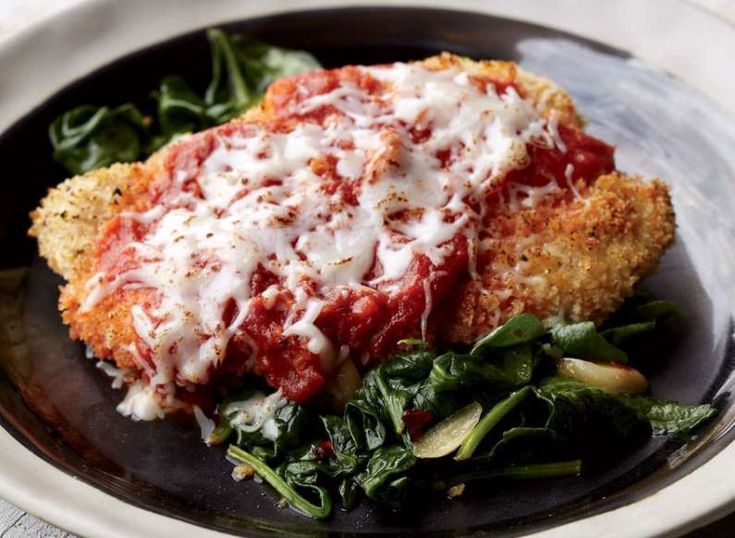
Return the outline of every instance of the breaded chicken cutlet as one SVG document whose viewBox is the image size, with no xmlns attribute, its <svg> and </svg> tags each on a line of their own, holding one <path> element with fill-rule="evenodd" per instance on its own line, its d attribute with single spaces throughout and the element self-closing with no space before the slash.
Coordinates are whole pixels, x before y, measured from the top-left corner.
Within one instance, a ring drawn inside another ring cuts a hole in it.
<svg viewBox="0 0 735 538">
<path fill-rule="evenodd" d="M 418 337 L 433 341 L 469 344 L 515 314 L 528 311 L 549 323 L 558 319 L 602 321 L 631 294 L 636 283 L 654 271 L 674 236 L 674 216 L 667 187 L 658 180 L 647 181 L 615 171 L 612 147 L 585 134 L 571 98 L 551 81 L 528 74 L 511 62 L 475 62 L 445 53 L 416 63 L 315 71 L 274 82 L 261 104 L 233 122 L 173 142 L 142 163 L 120 164 L 69 179 L 51 191 L 31 217 L 42 257 L 68 282 L 61 290 L 60 307 L 73 337 L 83 340 L 99 358 L 111 360 L 133 373 L 137 393 L 154 394 L 160 409 L 127 410 L 143 419 L 162 414 L 200 386 L 218 386 L 252 371 L 297 402 L 315 399 L 346 362 L 363 369 L 388 356 L 402 338 Z"/>
</svg>

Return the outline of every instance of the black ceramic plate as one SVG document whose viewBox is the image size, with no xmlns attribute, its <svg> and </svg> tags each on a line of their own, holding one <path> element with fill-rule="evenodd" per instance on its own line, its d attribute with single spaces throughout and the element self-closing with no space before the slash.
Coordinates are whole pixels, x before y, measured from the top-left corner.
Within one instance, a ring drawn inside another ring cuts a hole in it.
<svg viewBox="0 0 735 538">
<path fill-rule="evenodd" d="M 662 488 L 712 457 L 733 438 L 726 412 L 695 441 L 683 439 L 653 440 L 631 455 L 580 478 L 528 483 L 499 483 L 473 489 L 470 495 L 454 501 L 438 499 L 430 506 L 397 515 L 367 504 L 325 522 L 308 521 L 288 510 L 276 508 L 274 493 L 256 483 L 234 483 L 221 449 L 208 449 L 201 443 L 196 425 L 186 417 L 151 423 L 135 423 L 114 412 L 121 393 L 110 388 L 110 381 L 84 355 L 82 346 L 70 340 L 56 308 L 59 280 L 36 254 L 35 243 L 24 235 L 30 223 L 27 215 L 48 189 L 66 176 L 52 160 L 46 133 L 49 122 L 62 111 L 83 103 L 114 104 L 130 101 L 142 103 L 164 74 L 179 73 L 203 86 L 209 75 L 208 45 L 202 30 L 141 51 L 106 66 L 56 94 L 2 135 L 0 142 L 4 181 L 0 185 L 0 259 L 4 270 L 0 277 L 1 350 L 0 423 L 39 456 L 85 481 L 132 504 L 207 527 L 245 535 L 280 533 L 451 534 L 490 531 L 506 535 L 539 530 L 626 504 Z M 719 110 L 701 95 L 663 73 L 654 72 L 618 52 L 556 31 L 479 14 L 425 9 L 352 8 L 287 14 L 231 23 L 226 29 L 246 32 L 271 43 L 312 51 L 326 66 L 417 59 L 445 50 L 478 58 L 512 59 L 534 72 L 548 75 L 571 92 L 589 123 L 590 132 L 618 145 L 617 160 L 621 169 L 662 176 L 672 185 L 680 225 L 676 246 L 666 255 L 659 273 L 645 285 L 660 296 L 678 301 L 687 317 L 680 333 L 650 349 L 647 365 L 656 395 L 694 403 L 714 398 L 724 411 L 731 406 L 730 379 L 733 368 L 730 309 L 733 216 L 722 211 L 716 200 L 734 196 L 728 148 L 735 147 L 735 131 Z"/>
</svg>

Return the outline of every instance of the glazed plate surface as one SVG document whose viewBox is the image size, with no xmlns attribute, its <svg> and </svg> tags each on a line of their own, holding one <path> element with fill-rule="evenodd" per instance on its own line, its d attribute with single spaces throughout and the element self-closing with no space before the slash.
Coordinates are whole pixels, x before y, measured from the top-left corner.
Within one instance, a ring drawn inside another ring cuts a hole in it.
<svg viewBox="0 0 735 538">
<path fill-rule="evenodd" d="M 526 483 L 492 483 L 454 502 L 438 498 L 429 507 L 419 506 L 399 515 L 365 504 L 350 513 L 339 512 L 328 522 L 313 522 L 276 506 L 274 492 L 255 483 L 236 483 L 229 478 L 231 467 L 220 448 L 209 449 L 201 443 L 196 424 L 185 416 L 154 423 L 135 423 L 114 412 L 123 394 L 110 388 L 110 380 L 85 357 L 83 345 L 70 340 L 56 307 L 60 280 L 37 255 L 35 243 L 24 234 L 30 223 L 27 215 L 49 187 L 66 178 L 63 170 L 53 162 L 46 134 L 49 122 L 66 109 L 81 104 L 144 103 L 162 76 L 178 72 L 201 89 L 209 78 L 209 50 L 203 30 L 191 32 L 116 60 L 63 89 L 25 115 L 0 136 L 4 180 L 0 186 L 0 317 L 0 424 L 30 450 L 51 464 L 130 504 L 205 527 L 240 535 L 271 534 L 445 534 L 486 532 L 513 534 L 539 531 L 631 503 L 665 487 L 709 460 L 733 440 L 731 386 L 733 369 L 732 324 L 735 254 L 734 121 L 706 96 L 677 80 L 615 50 L 552 29 L 476 13 L 423 8 L 361 7 L 302 11 L 240 20 L 223 25 L 227 30 L 244 32 L 274 44 L 311 51 L 327 67 L 418 59 L 445 50 L 472 57 L 516 60 L 527 70 L 548 76 L 568 90 L 589 122 L 589 132 L 617 145 L 617 164 L 622 170 L 661 177 L 671 186 L 678 220 L 677 241 L 644 289 L 678 302 L 686 316 L 680 330 L 652 346 L 644 363 L 657 396 L 694 403 L 715 399 L 720 412 L 718 419 L 695 439 L 653 440 L 632 454 L 580 478 Z"/>
</svg>

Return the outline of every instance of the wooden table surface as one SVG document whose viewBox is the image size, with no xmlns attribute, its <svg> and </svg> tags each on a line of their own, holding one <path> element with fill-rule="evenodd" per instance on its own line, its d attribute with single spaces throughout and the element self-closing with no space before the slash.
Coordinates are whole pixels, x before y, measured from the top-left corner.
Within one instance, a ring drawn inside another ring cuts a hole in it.
<svg viewBox="0 0 735 538">
<path fill-rule="evenodd" d="M 0 43 L 18 31 L 35 22 L 64 9 L 81 0 L 0 0 Z M 0 538 L 71 538 L 75 536 L 41 520 L 0 499 Z M 735 536 L 735 513 L 688 535 L 689 538 L 715 538 Z M 704 8 L 727 18 L 735 24 L 735 0 L 690 0 L 699 4 Z"/>
</svg>

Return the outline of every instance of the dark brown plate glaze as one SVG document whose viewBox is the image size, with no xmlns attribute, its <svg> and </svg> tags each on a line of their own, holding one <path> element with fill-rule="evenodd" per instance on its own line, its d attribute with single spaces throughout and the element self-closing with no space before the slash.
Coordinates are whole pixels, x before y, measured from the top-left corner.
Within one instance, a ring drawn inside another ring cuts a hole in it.
<svg viewBox="0 0 735 538">
<path fill-rule="evenodd" d="M 52 160 L 46 133 L 49 122 L 63 110 L 83 103 L 110 104 L 144 101 L 163 75 L 177 72 L 201 86 L 207 82 L 209 65 L 208 48 L 203 31 L 188 34 L 117 60 L 57 93 L 0 136 L 4 180 L 0 186 L 0 236 L 2 240 L 0 284 L 0 423 L 32 451 L 63 470 L 134 505 L 211 528 L 246 535 L 288 533 L 297 535 L 418 533 L 447 535 L 482 533 L 515 534 L 539 530 L 616 507 L 648 495 L 698 467 L 733 439 L 731 386 L 734 356 L 732 347 L 733 245 L 735 234 L 733 163 L 730 148 L 735 147 L 735 130 L 730 119 L 700 93 L 613 50 L 562 33 L 522 23 L 472 13 L 404 8 L 351 8 L 286 14 L 232 23 L 227 29 L 247 32 L 268 42 L 311 51 L 327 66 L 418 59 L 445 49 L 476 58 L 514 59 L 532 71 L 550 76 L 573 94 L 593 133 L 618 145 L 617 160 L 622 169 L 663 177 L 672 185 L 680 226 L 676 245 L 664 258 L 660 272 L 645 285 L 660 296 L 678 301 L 686 315 L 686 324 L 647 350 L 647 369 L 656 395 L 689 402 L 715 399 L 721 410 L 719 418 L 695 439 L 655 439 L 629 455 L 578 478 L 528 483 L 494 483 L 476 488 L 455 502 L 438 498 L 429 506 L 411 507 L 400 516 L 366 503 L 350 513 L 337 512 L 330 522 L 307 521 L 289 510 L 276 508 L 274 493 L 256 483 L 234 483 L 221 449 L 206 449 L 192 420 L 185 416 L 154 423 L 135 423 L 114 412 L 121 393 L 110 388 L 110 380 L 84 357 L 83 346 L 70 340 L 56 308 L 59 280 L 37 256 L 34 242 L 26 236 L 28 216 L 48 188 L 66 176 Z"/>
</svg>

